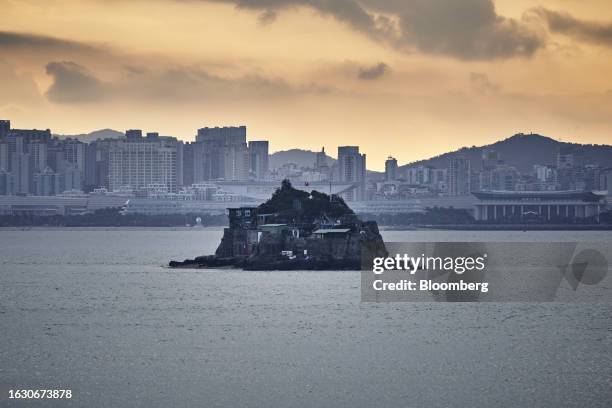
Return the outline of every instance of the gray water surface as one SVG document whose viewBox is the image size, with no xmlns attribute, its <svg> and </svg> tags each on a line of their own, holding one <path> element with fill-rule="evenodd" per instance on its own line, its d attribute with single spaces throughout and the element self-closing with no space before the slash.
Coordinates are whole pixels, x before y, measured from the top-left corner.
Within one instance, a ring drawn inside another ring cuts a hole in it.
<svg viewBox="0 0 612 408">
<path fill-rule="evenodd" d="M 172 270 L 160 267 L 168 261 L 213 252 L 221 236 L 221 230 L 119 229 L 68 230 L 42 229 L 26 231 L 0 229 L 0 406 L 157 407 L 581 407 L 608 407 L 612 396 L 612 304 L 511 303 L 467 304 L 431 303 L 360 303 L 360 272 L 248 272 L 224 270 Z M 536 232 L 388 231 L 383 234 L 387 241 L 612 241 L 610 232 Z M 70 388 L 75 396 L 69 401 L 8 401 L 8 389 Z"/>
</svg>

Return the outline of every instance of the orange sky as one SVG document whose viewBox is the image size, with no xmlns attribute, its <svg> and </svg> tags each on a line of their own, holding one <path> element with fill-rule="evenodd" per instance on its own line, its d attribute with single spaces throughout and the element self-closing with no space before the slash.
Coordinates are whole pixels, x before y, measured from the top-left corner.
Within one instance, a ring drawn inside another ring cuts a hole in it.
<svg viewBox="0 0 612 408">
<path fill-rule="evenodd" d="M 402 164 L 464 146 L 487 144 L 519 132 L 534 132 L 569 141 L 610 144 L 612 130 L 612 4 L 608 1 L 550 0 L 535 1 L 445 0 L 193 0 L 107 1 L 97 0 L 0 1 L 0 118 L 12 119 L 14 127 L 50 128 L 57 133 L 80 133 L 107 127 L 116 129 L 139 128 L 192 140 L 198 127 L 247 124 L 249 139 L 270 139 L 272 151 L 296 147 L 335 152 L 338 145 L 357 144 L 368 156 L 368 168 L 381 169 L 388 154 L 394 154 Z"/>
</svg>

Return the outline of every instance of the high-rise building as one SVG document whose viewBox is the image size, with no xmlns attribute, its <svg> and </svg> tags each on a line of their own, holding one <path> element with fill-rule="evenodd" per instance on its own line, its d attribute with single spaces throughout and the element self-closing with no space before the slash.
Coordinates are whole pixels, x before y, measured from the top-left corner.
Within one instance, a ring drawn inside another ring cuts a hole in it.
<svg viewBox="0 0 612 408">
<path fill-rule="evenodd" d="M 607 191 L 607 196 L 612 196 L 612 168 L 606 168 L 601 171 L 600 176 L 599 190 Z"/>
<path fill-rule="evenodd" d="M 413 165 L 408 167 L 404 169 L 405 178 L 407 183 L 413 185 L 420 185 L 422 186 L 431 184 L 433 176 L 434 168 L 430 166 L 420 165 Z"/>
<path fill-rule="evenodd" d="M 38 196 L 51 196 L 56 195 L 62 192 L 60 180 L 60 175 L 52 170 L 51 168 L 47 167 L 40 172 L 35 173 L 33 182 L 34 186 L 34 194 Z"/>
<path fill-rule="evenodd" d="M 390 156 L 389 156 L 385 162 L 385 180 L 388 181 L 392 181 L 397 179 L 398 164 L 396 159 Z"/>
<path fill-rule="evenodd" d="M 105 139 L 103 140 L 97 140 L 89 144 L 87 148 L 85 166 L 86 164 L 85 180 L 85 184 L 89 186 L 88 188 L 95 187 L 100 187 L 109 188 L 109 152 L 111 145 L 116 141 L 113 139 Z"/>
<path fill-rule="evenodd" d="M 27 144 L 36 141 L 47 143 L 51 140 L 51 131 L 48 129 L 44 130 L 32 129 L 10 129 L 7 134 L 6 138 L 12 146 L 17 139 L 21 139 Z"/>
<path fill-rule="evenodd" d="M 10 120 L 0 120 L 0 140 L 4 139 L 8 134 L 10 130 L 11 126 L 10 124 Z"/>
<path fill-rule="evenodd" d="M 80 172 L 85 173 L 86 148 L 86 144 L 76 139 L 69 139 L 62 140 L 62 148 L 65 161 L 70 164 L 75 166 Z"/>
<path fill-rule="evenodd" d="M 48 146 L 48 142 L 38 141 L 33 141 L 27 146 L 32 162 L 32 167 L 35 172 L 41 172 L 47 167 L 48 163 L 47 158 Z"/>
<path fill-rule="evenodd" d="M 32 173 L 31 165 L 30 154 L 21 152 L 14 152 L 11 156 L 11 171 L 13 175 L 14 185 L 14 193 L 27 194 L 31 192 L 31 187 L 32 181 L 31 177 Z"/>
<path fill-rule="evenodd" d="M 328 162 L 328 158 L 325 151 L 324 146 L 320 151 L 316 153 L 315 162 L 315 169 L 318 173 L 321 181 L 328 180 L 331 178 L 332 169 Z"/>
<path fill-rule="evenodd" d="M 494 168 L 498 165 L 503 164 L 501 157 L 494 149 L 490 148 L 485 148 L 482 151 L 481 159 L 482 157 L 482 166 L 481 170 L 485 171 L 490 170 Z"/>
<path fill-rule="evenodd" d="M 456 154 L 451 157 L 449 161 L 448 176 L 449 181 L 448 184 L 449 195 L 456 196 L 460 196 L 469 195 L 471 192 L 471 170 L 470 161 L 462 154 Z"/>
<path fill-rule="evenodd" d="M 515 167 L 506 165 L 498 165 L 491 171 L 492 175 L 492 182 L 491 189 L 499 191 L 514 191 L 516 183 L 519 179 L 519 173 Z"/>
<path fill-rule="evenodd" d="M 249 153 L 250 171 L 251 175 L 255 180 L 260 181 L 264 180 L 269 170 L 269 141 L 251 141 L 248 143 Z"/>
<path fill-rule="evenodd" d="M 185 186 L 189 186 L 195 183 L 195 156 L 196 146 L 201 146 L 201 144 L 194 142 L 188 142 L 184 144 L 183 153 L 183 182 Z"/>
<path fill-rule="evenodd" d="M 168 191 L 176 192 L 182 180 L 182 151 L 182 144 L 174 138 L 166 137 L 160 137 L 153 141 L 140 138 L 135 138 L 123 140 L 116 140 L 109 143 L 109 190 L 115 191 L 125 188 L 136 190 L 144 189 L 152 185 L 163 185 Z"/>
<path fill-rule="evenodd" d="M 327 156 L 325 152 L 325 148 L 323 146 L 321 150 L 321 151 L 316 153 L 315 165 L 315 169 L 319 171 L 320 171 L 324 168 L 328 168 Z"/>
<path fill-rule="evenodd" d="M 198 129 L 196 140 L 197 142 L 212 141 L 218 141 L 224 144 L 235 144 L 246 143 L 246 126 L 239 126 L 237 127 L 206 127 Z"/>
<path fill-rule="evenodd" d="M 439 192 L 444 193 L 448 192 L 448 168 L 434 168 L 432 171 L 432 187 L 435 191 Z"/>
<path fill-rule="evenodd" d="M 125 135 L 127 140 L 131 141 L 135 141 L 141 139 L 142 139 L 142 130 L 138 129 L 128 129 L 130 130 L 126 130 Z"/>
<path fill-rule="evenodd" d="M 13 193 L 27 194 L 32 192 L 33 184 L 33 175 L 36 169 L 45 169 L 47 158 L 47 145 L 51 140 L 51 133 L 49 129 L 45 130 L 29 129 L 11 129 L 9 121 L 0 121 L 0 134 L 2 142 L 0 144 L 0 167 L 12 175 Z"/>
<path fill-rule="evenodd" d="M 76 164 L 71 163 L 66 165 L 66 167 L 60 176 L 61 177 L 60 186 L 61 191 L 82 190 L 83 184 L 83 179 L 82 181 L 83 174 L 78 168 Z"/>
<path fill-rule="evenodd" d="M 0 195 L 10 195 L 14 193 L 14 179 L 12 173 L 0 168 Z"/>
<path fill-rule="evenodd" d="M 10 153 L 9 149 L 9 145 L 7 142 L 1 141 L 0 142 L 0 170 L 3 170 L 8 172 L 10 168 L 9 163 Z"/>
<path fill-rule="evenodd" d="M 535 175 L 538 181 L 543 182 L 555 182 L 557 177 L 556 168 L 552 166 L 548 165 L 537 165 L 537 164 L 533 166 Z"/>
<path fill-rule="evenodd" d="M 224 180 L 229 181 L 247 181 L 249 178 L 249 151 L 246 143 L 239 144 L 232 144 L 225 147 L 224 151 L 225 155 L 224 162 Z"/>
<path fill-rule="evenodd" d="M 564 169 L 570 169 L 574 167 L 574 149 L 570 146 L 559 146 L 557 153 L 557 169 L 561 170 Z"/>
<path fill-rule="evenodd" d="M 211 128 L 207 127 L 199 129 L 196 138 L 196 144 L 201 144 L 201 147 L 191 147 L 194 151 L 193 161 L 195 182 L 211 180 L 248 180 L 249 164 L 248 150 L 246 140 L 246 126 L 240 126 L 238 127 L 217 127 Z M 246 162 L 243 160 L 246 154 Z"/>
<path fill-rule="evenodd" d="M 359 153 L 359 146 L 340 146 L 338 149 L 338 174 L 340 182 L 346 182 L 353 183 L 357 186 L 343 195 L 344 198 L 349 201 L 361 201 L 365 200 L 366 194 L 366 155 Z"/>
</svg>

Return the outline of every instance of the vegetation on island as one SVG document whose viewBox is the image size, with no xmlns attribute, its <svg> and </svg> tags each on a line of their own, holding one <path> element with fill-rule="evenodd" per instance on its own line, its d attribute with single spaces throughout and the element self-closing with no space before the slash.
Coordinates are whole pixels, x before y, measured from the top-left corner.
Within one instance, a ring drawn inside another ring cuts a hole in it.
<svg viewBox="0 0 612 408">
<path fill-rule="evenodd" d="M 283 180 L 280 187 L 275 191 L 270 199 L 262 204 L 258 208 L 258 214 L 275 214 L 274 219 L 275 222 L 289 222 L 312 223 L 318 218 L 324 216 L 334 219 L 338 219 L 342 217 L 355 215 L 342 198 L 338 196 L 331 196 L 314 190 L 310 193 L 305 191 L 299 190 L 294 188 L 289 180 Z"/>
</svg>

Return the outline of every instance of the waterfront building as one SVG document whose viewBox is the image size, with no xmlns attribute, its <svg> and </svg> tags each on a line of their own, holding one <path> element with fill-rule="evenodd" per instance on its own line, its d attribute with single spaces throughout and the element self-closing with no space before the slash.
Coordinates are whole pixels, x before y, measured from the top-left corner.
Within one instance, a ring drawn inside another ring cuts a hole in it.
<svg viewBox="0 0 612 408">
<path fill-rule="evenodd" d="M 522 191 L 518 192 L 506 191 L 480 191 L 472 194 L 478 199 L 474 206 L 474 215 L 476 220 L 487 221 L 513 220 L 524 221 L 533 220 L 547 222 L 559 220 L 592 218 L 599 222 L 599 215 L 606 209 L 606 196 L 587 191 Z"/>
</svg>

